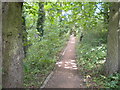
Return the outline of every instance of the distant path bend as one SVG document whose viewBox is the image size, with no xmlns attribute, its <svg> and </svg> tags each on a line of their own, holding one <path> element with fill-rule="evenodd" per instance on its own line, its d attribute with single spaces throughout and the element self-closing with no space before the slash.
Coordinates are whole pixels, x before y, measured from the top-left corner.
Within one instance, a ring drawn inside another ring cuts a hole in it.
<svg viewBox="0 0 120 90">
<path fill-rule="evenodd" d="M 45 87 L 46 88 L 85 88 L 84 83 L 83 85 L 83 80 L 82 76 L 79 76 L 78 72 L 77 68 L 78 69 L 76 64 L 75 55 L 76 57 L 75 52 L 75 48 L 76 40 L 74 36 L 75 35 L 71 35 L 67 45 L 62 54 L 63 56 L 62 60 L 56 63 L 57 66 L 52 76 L 48 81 Z"/>
</svg>

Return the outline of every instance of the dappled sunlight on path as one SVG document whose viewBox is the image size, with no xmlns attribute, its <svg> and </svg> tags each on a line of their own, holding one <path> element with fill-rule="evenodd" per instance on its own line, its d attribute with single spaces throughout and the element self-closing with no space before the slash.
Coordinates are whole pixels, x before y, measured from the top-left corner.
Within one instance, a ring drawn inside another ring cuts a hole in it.
<svg viewBox="0 0 120 90">
<path fill-rule="evenodd" d="M 76 60 L 70 60 L 63 63 L 62 61 L 55 63 L 59 66 L 57 67 L 61 67 L 67 69 L 74 70 L 78 69 L 76 64 L 75 61 Z"/>
</svg>

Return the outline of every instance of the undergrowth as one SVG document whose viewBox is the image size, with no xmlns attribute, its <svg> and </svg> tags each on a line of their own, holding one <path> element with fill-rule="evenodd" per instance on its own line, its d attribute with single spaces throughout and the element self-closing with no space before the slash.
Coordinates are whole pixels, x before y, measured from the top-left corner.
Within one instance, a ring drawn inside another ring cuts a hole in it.
<svg viewBox="0 0 120 90">
<path fill-rule="evenodd" d="M 63 34 L 60 38 L 58 31 L 60 30 L 54 30 L 54 28 L 48 31 L 50 32 L 48 33 L 47 29 L 46 29 L 44 37 L 43 36 L 40 40 L 40 37 L 36 37 L 32 36 L 37 33 L 37 30 L 32 31 L 32 34 L 31 31 L 27 33 L 32 37 L 29 37 L 31 42 L 32 42 L 31 46 L 29 46 L 26 57 L 24 60 L 23 65 L 24 63 L 24 86 L 27 87 L 32 87 L 39 88 L 42 84 L 45 79 L 48 75 L 53 69 L 57 60 L 59 59 L 59 54 L 65 45 L 67 40 L 68 40 L 69 34 Z"/>
<path fill-rule="evenodd" d="M 78 42 L 77 46 L 76 50 L 77 48 L 77 61 L 80 72 L 81 74 L 81 71 L 84 77 L 84 80 L 86 84 L 87 87 L 91 87 L 104 88 L 120 88 L 120 74 L 118 73 L 112 74 L 114 75 L 106 76 L 103 74 L 104 64 L 106 60 L 106 55 L 107 51 L 106 42 L 107 44 L 106 39 L 107 33 L 105 32 L 93 32 L 91 31 L 84 35 L 84 37 L 82 41 L 80 42 Z"/>
<path fill-rule="evenodd" d="M 77 59 L 78 64 L 80 68 L 80 72 L 82 72 L 82 73 L 85 77 L 84 76 L 87 87 L 92 87 L 90 86 L 95 87 L 99 84 L 97 84 L 93 82 L 94 83 L 89 83 L 93 76 L 94 77 L 98 77 L 98 74 L 99 76 L 102 70 L 102 66 L 104 65 L 106 54 L 106 46 L 107 45 L 103 44 L 100 46 L 92 47 L 91 45 L 85 44 L 87 45 L 83 44 L 80 44 L 78 47 L 77 51 L 79 55 L 76 56 L 78 56 Z M 101 84 L 102 84 L 102 82 L 98 83 Z"/>
</svg>

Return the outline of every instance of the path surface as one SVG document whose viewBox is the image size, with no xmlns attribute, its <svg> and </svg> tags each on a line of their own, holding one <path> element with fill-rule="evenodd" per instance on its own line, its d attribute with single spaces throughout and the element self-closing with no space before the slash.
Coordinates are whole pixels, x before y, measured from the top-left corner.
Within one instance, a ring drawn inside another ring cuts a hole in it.
<svg viewBox="0 0 120 90">
<path fill-rule="evenodd" d="M 46 88 L 85 88 L 85 86 L 83 84 L 83 80 L 82 76 L 79 76 L 75 59 L 75 45 L 76 41 L 74 36 L 72 35 L 71 35 L 67 45 L 63 53 L 62 52 L 63 57 L 61 61 L 57 62 L 56 65 L 57 65 L 55 70 L 52 76 L 48 81 L 48 82 L 45 87 Z"/>
</svg>

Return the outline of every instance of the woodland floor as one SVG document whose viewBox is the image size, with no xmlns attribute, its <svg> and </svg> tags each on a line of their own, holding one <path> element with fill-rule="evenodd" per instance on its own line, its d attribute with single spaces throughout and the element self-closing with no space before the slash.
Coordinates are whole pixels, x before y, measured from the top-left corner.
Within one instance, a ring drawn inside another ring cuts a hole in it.
<svg viewBox="0 0 120 90">
<path fill-rule="evenodd" d="M 86 87 L 84 83 L 83 78 L 79 73 L 78 75 L 78 70 L 75 58 L 76 57 L 75 52 L 76 38 L 75 39 L 74 35 L 71 35 L 66 47 L 64 50 L 63 54 L 62 52 L 63 57 L 62 57 L 61 61 L 59 61 L 56 63 L 56 67 L 53 74 L 50 78 L 45 86 L 45 88 L 84 88 Z"/>
</svg>

